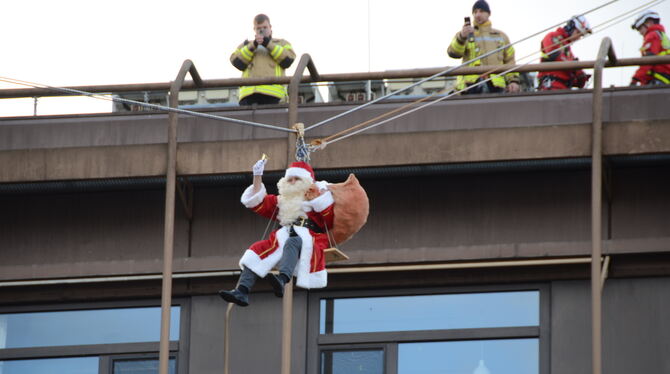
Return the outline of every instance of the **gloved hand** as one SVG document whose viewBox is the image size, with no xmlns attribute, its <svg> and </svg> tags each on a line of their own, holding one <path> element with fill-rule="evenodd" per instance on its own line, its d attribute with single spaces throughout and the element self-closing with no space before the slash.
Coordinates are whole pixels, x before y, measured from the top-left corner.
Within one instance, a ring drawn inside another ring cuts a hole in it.
<svg viewBox="0 0 670 374">
<path fill-rule="evenodd" d="M 254 176 L 262 176 L 264 171 L 264 167 L 267 161 L 267 159 L 260 159 L 253 165 L 252 170 Z"/>
<path fill-rule="evenodd" d="M 264 36 L 262 43 L 263 46 L 266 47 L 267 47 L 269 43 L 271 40 L 271 38 L 267 36 Z"/>
</svg>

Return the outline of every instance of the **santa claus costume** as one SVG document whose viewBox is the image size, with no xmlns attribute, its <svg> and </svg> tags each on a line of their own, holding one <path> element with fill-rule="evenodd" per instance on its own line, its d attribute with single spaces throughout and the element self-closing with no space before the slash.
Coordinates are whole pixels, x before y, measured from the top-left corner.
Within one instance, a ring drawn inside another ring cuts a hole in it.
<svg viewBox="0 0 670 374">
<path fill-rule="evenodd" d="M 295 275 L 297 279 L 296 285 L 303 288 L 324 288 L 327 284 L 324 250 L 330 247 L 327 231 L 332 228 L 334 215 L 333 213 L 334 201 L 332 193 L 328 189 L 328 183 L 322 181 L 314 183 L 314 173 L 310 165 L 301 161 L 292 163 L 278 183 L 280 195 L 268 194 L 263 183 L 256 191 L 253 184 L 243 192 L 241 199 L 242 204 L 256 213 L 266 218 L 279 221 L 280 228 L 272 232 L 267 239 L 254 243 L 244 253 L 239 263 L 242 271 L 236 290 L 218 292 L 225 300 L 243 306 L 248 305 L 248 293 L 257 277 L 269 279 L 278 297 L 283 296 L 283 285 Z M 310 187 L 316 197 L 306 200 L 305 194 Z M 278 266 L 280 271 L 279 277 L 269 273 L 271 269 Z"/>
</svg>

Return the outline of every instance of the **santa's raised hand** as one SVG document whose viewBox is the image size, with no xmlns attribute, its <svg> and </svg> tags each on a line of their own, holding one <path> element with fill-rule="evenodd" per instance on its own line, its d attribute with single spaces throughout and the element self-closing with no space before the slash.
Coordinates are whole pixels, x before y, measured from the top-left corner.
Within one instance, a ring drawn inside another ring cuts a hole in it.
<svg viewBox="0 0 670 374">
<path fill-rule="evenodd" d="M 254 176 L 262 176 L 263 174 L 265 165 L 267 161 L 267 159 L 260 159 L 253 165 L 252 170 Z"/>
</svg>

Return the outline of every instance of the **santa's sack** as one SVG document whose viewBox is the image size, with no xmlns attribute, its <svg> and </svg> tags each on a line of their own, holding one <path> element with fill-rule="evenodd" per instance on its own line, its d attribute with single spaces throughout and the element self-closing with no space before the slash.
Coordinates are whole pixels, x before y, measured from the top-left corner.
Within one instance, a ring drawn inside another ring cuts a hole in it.
<svg viewBox="0 0 670 374">
<path fill-rule="evenodd" d="M 343 183 L 329 184 L 328 189 L 332 192 L 335 203 L 334 206 L 334 222 L 333 227 L 330 233 L 337 245 L 348 240 L 361 229 L 366 222 L 369 212 L 369 201 L 367 195 L 354 174 L 350 174 L 347 180 Z"/>
</svg>

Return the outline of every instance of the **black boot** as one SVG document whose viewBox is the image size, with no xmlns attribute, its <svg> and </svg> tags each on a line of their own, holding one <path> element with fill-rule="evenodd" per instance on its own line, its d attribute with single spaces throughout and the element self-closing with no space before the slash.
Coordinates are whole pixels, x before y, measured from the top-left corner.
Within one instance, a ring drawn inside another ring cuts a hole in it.
<svg viewBox="0 0 670 374">
<path fill-rule="evenodd" d="M 273 273 L 269 273 L 265 279 L 267 279 L 273 288 L 274 294 L 277 297 L 282 298 L 284 294 L 284 285 L 291 281 L 288 275 L 281 273 L 278 275 L 274 275 Z"/>
<path fill-rule="evenodd" d="M 258 276 L 251 270 L 247 268 L 244 268 L 240 276 L 237 287 L 234 289 L 229 291 L 221 290 L 218 292 L 221 298 L 223 298 L 225 301 L 234 303 L 240 306 L 245 307 L 249 305 L 248 298 L 248 294 L 258 278 Z"/>
<path fill-rule="evenodd" d="M 299 259 L 300 250 L 302 245 L 302 239 L 293 233 L 287 240 L 284 246 L 282 257 L 279 263 L 279 275 L 276 276 L 270 272 L 266 277 L 273 288 L 274 295 L 281 298 L 284 294 L 284 287 L 291 279 L 293 275 L 293 272 Z"/>
</svg>

